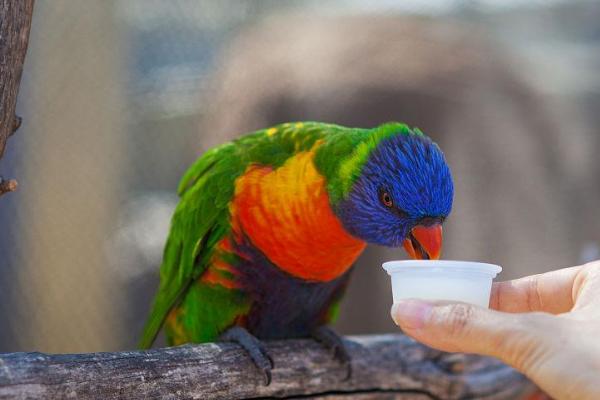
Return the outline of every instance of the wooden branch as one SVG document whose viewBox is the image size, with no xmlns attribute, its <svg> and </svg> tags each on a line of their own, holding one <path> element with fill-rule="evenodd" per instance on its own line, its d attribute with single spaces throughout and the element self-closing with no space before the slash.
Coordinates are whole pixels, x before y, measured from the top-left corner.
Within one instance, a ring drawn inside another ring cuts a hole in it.
<svg viewBox="0 0 600 400">
<path fill-rule="evenodd" d="M 1 195 L 8 192 L 15 191 L 18 185 L 16 180 L 10 179 L 12 180 L 4 180 L 0 175 L 0 195 Z"/>
<path fill-rule="evenodd" d="M 264 386 L 260 375 L 245 352 L 234 344 L 224 343 L 184 346 L 144 351 L 129 351 L 113 353 L 71 354 L 52 355 L 37 353 L 14 353 L 0 354 L 0 399 L 42 399 L 67 398 L 90 399 L 130 399 L 167 398 L 225 399 L 267 397 L 313 397 L 366 399 L 379 398 L 424 399 L 464 399 L 468 398 L 505 399 L 519 399 L 529 394 L 535 388 L 523 376 L 496 360 L 477 356 L 442 353 L 428 348 L 402 335 L 349 337 L 345 342 L 352 357 L 353 377 L 345 382 L 346 369 L 333 359 L 328 351 L 312 340 L 295 340 L 267 342 L 267 348 L 275 363 L 271 386 Z"/>
<path fill-rule="evenodd" d="M 0 159 L 3 156 L 7 138 L 17 130 L 21 123 L 21 119 L 15 115 L 16 102 L 27 48 L 34 0 L 0 0 Z M 4 184 L 0 183 L 0 195 L 16 189 L 17 185 L 15 180 L 7 180 Z"/>
</svg>

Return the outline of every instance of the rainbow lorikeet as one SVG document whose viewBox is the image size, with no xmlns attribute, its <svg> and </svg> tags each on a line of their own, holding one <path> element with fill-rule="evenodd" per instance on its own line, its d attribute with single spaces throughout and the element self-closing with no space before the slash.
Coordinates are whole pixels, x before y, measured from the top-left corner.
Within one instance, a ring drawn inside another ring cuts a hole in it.
<svg viewBox="0 0 600 400">
<path fill-rule="evenodd" d="M 285 123 L 252 133 L 208 151 L 195 162 L 182 178 L 178 190 L 181 199 L 174 213 L 160 271 L 160 285 L 140 343 L 142 348 L 149 348 L 164 323 L 169 345 L 226 340 L 237 342 L 243 346 L 269 383 L 272 362 L 259 340 L 285 338 L 312 337 L 335 349 L 337 358 L 349 363 L 340 339 L 325 326 L 334 320 L 354 262 L 368 243 L 397 247 L 403 245 L 412 258 L 439 259 L 442 240 L 442 223 L 451 211 L 453 188 L 450 172 L 440 148 L 420 131 L 399 123 L 387 123 L 372 129 L 360 129 L 315 122 Z"/>
</svg>

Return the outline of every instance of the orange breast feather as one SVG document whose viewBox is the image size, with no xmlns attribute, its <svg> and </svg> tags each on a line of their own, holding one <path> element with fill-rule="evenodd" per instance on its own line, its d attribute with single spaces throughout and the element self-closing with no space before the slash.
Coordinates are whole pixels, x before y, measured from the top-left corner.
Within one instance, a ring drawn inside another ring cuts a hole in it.
<svg viewBox="0 0 600 400">
<path fill-rule="evenodd" d="M 336 278 L 347 270 L 364 249 L 366 243 L 347 233 L 331 209 L 325 186 L 325 180 L 315 168 L 313 162 L 314 150 L 300 153 L 287 160 L 285 164 L 276 169 L 269 167 L 253 165 L 236 181 L 235 195 L 231 207 L 234 232 L 243 233 L 278 267 L 292 275 L 311 281 L 328 281 Z"/>
</svg>

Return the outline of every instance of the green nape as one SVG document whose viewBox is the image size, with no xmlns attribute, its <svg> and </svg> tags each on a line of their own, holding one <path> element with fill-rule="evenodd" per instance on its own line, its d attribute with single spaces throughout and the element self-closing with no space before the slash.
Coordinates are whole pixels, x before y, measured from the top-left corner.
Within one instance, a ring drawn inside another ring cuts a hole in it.
<svg viewBox="0 0 600 400">
<path fill-rule="evenodd" d="M 318 150 L 315 160 L 316 166 L 327 179 L 330 198 L 331 203 L 335 205 L 346 196 L 361 173 L 363 167 L 372 151 L 378 146 L 381 141 L 400 134 L 405 135 L 424 135 L 418 128 L 409 128 L 406 124 L 395 122 L 389 122 L 372 129 L 346 128 L 328 136 L 324 145 Z"/>
</svg>

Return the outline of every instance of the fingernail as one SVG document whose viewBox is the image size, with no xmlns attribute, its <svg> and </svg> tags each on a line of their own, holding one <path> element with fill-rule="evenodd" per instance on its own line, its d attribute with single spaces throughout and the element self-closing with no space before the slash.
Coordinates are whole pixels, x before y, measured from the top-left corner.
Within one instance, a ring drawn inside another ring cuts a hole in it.
<svg viewBox="0 0 600 400">
<path fill-rule="evenodd" d="M 429 317 L 432 309 L 432 304 L 425 301 L 410 299 L 406 300 L 401 300 L 393 304 L 391 311 L 392 318 L 396 324 L 404 329 L 413 329 L 411 330 L 422 328 Z"/>
</svg>

